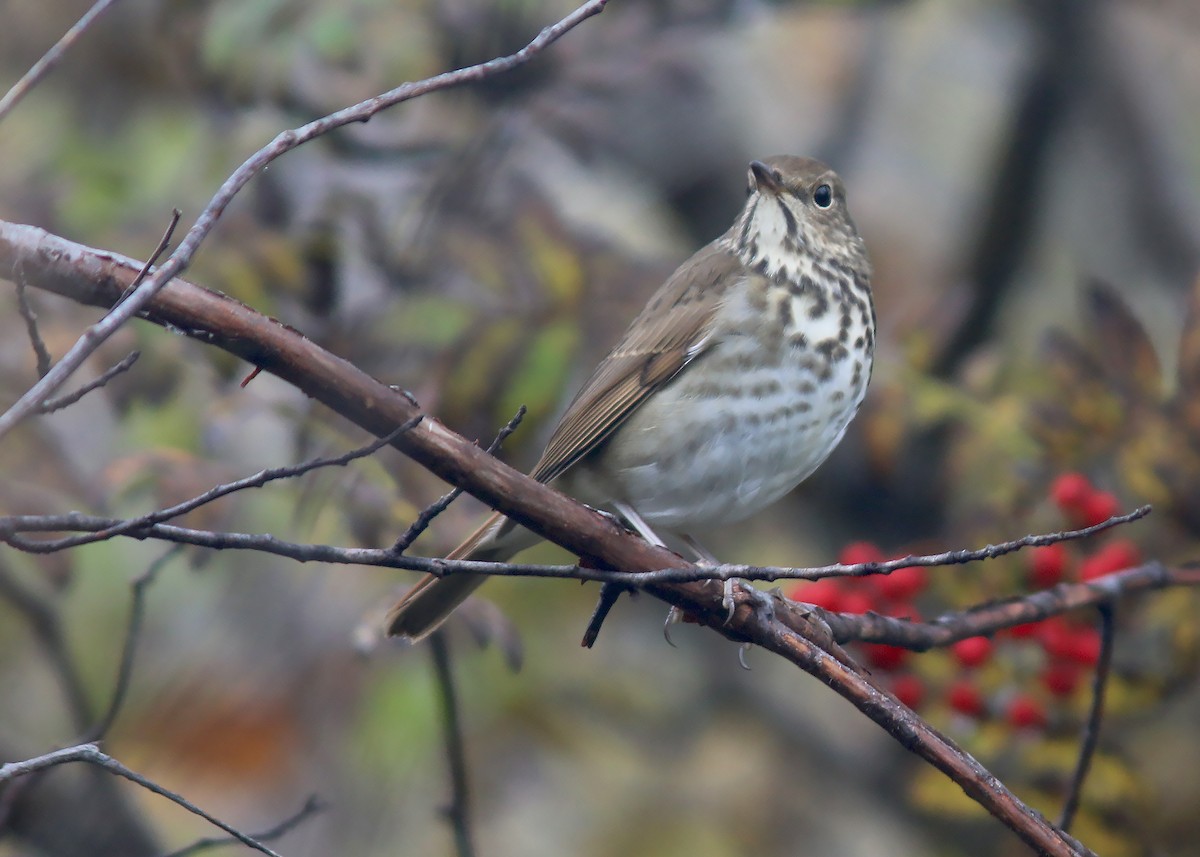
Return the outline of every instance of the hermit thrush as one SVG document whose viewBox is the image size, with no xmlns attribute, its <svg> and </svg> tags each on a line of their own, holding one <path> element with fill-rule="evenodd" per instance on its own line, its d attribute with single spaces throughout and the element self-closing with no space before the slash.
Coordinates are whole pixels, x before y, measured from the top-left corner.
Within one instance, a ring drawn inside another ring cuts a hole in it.
<svg viewBox="0 0 1200 857">
<path fill-rule="evenodd" d="M 842 180 L 826 165 L 806 157 L 776 156 L 749 164 L 747 201 L 730 230 L 687 260 L 661 287 L 566 409 L 531 475 L 591 505 L 612 508 L 653 541 L 656 527 L 682 534 L 746 518 L 784 495 L 814 471 L 836 446 L 863 399 L 872 369 L 875 321 L 865 247 L 848 212 Z M 424 578 L 394 606 L 387 617 L 387 633 L 415 640 L 431 632 L 487 577 L 453 575 Z M 447 558 L 502 562 L 538 540 L 531 532 L 496 513 Z"/>
</svg>

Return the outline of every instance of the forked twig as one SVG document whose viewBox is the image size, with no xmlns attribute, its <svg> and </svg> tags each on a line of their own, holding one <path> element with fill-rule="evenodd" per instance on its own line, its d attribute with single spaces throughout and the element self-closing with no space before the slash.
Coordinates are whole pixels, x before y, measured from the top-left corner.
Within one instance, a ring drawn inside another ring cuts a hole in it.
<svg viewBox="0 0 1200 857">
<path fill-rule="evenodd" d="M 195 805 L 180 795 L 133 771 L 112 757 L 104 753 L 93 743 L 85 743 L 54 751 L 29 759 L 0 765 L 0 783 L 60 765 L 73 762 L 83 762 L 94 765 L 129 780 L 150 791 L 166 798 L 224 831 L 241 843 L 271 857 L 281 856 L 251 836 L 245 834 Z"/>
</svg>

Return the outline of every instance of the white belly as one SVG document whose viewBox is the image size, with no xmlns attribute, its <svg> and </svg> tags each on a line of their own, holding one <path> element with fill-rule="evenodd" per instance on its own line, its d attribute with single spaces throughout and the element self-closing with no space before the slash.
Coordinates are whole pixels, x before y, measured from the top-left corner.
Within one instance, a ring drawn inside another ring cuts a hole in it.
<svg viewBox="0 0 1200 857">
<path fill-rule="evenodd" d="M 652 526 L 695 534 L 700 526 L 740 521 L 779 499 L 815 470 L 837 445 L 861 402 L 870 371 L 866 356 L 857 353 L 835 362 L 809 352 L 786 354 L 780 366 L 747 368 L 756 348 L 749 338 L 733 336 L 704 355 L 637 410 L 585 467 L 605 483 L 606 492 L 629 504 Z"/>
</svg>

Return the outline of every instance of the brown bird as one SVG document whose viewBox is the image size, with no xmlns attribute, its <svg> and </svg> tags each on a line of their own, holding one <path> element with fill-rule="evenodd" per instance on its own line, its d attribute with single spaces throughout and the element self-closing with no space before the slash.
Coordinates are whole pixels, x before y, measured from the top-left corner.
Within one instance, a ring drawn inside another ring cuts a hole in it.
<svg viewBox="0 0 1200 857">
<path fill-rule="evenodd" d="M 783 496 L 814 471 L 835 448 L 863 400 L 872 369 L 875 335 L 869 259 L 847 208 L 844 187 L 836 173 L 815 159 L 776 155 L 749 165 L 747 201 L 731 228 L 680 266 L 658 291 L 568 406 L 531 475 L 590 505 L 613 509 L 646 538 L 661 544 L 654 527 L 682 534 L 744 519 Z M 424 578 L 388 612 L 387 633 L 416 641 L 432 631 L 487 578 L 459 574 Z M 496 513 L 446 558 L 503 562 L 537 541 L 538 536 Z"/>
</svg>

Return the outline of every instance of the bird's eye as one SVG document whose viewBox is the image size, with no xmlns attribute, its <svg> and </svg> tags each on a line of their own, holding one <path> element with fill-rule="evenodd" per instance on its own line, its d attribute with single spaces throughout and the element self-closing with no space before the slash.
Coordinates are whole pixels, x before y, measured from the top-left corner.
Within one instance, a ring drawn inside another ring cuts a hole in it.
<svg viewBox="0 0 1200 857">
<path fill-rule="evenodd" d="M 826 184 L 822 184 L 816 188 L 813 194 L 813 200 L 816 205 L 821 208 L 829 208 L 832 203 L 833 194 L 830 185 Z"/>
</svg>

